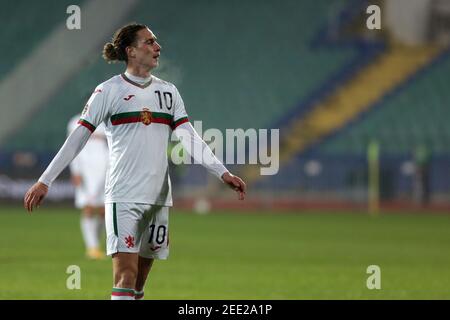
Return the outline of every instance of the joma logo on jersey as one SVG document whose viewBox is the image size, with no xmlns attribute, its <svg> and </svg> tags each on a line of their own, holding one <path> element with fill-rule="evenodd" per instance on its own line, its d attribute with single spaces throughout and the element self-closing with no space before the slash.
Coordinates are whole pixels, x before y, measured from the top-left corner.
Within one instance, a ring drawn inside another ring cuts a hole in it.
<svg viewBox="0 0 450 320">
<path fill-rule="evenodd" d="M 128 101 L 136 95 L 128 95 L 127 97 L 123 98 L 125 101 Z"/>
<path fill-rule="evenodd" d="M 142 110 L 140 114 L 141 121 L 144 125 L 148 125 L 151 124 L 152 120 L 152 113 L 147 108 L 143 108 L 143 112 Z"/>
</svg>

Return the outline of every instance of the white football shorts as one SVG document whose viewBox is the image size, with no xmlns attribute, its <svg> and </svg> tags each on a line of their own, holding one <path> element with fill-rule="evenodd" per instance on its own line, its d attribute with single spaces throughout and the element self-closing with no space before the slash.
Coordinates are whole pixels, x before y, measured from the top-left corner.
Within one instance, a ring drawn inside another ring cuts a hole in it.
<svg viewBox="0 0 450 320">
<path fill-rule="evenodd" d="M 105 203 L 105 219 L 107 238 L 107 256 L 120 252 L 139 253 L 139 255 L 145 258 L 160 259 L 167 259 L 169 254 L 169 232 L 168 223 L 169 207 L 155 205 L 134 203 Z"/>
</svg>

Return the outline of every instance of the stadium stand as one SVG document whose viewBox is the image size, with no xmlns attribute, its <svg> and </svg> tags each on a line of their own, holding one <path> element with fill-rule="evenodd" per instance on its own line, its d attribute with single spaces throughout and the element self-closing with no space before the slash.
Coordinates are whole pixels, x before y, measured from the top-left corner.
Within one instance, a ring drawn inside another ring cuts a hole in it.
<svg viewBox="0 0 450 320">
<path fill-rule="evenodd" d="M 365 154 L 369 140 L 377 140 L 383 152 L 391 154 L 410 154 L 419 145 L 426 145 L 433 154 L 450 154 L 450 130 L 446 123 L 450 116 L 450 110 L 448 106 L 450 102 L 450 94 L 446 88 L 448 81 L 448 75 L 450 71 L 450 56 L 447 51 L 442 57 L 422 73 L 417 74 L 408 84 L 380 103 L 365 115 L 327 140 L 323 144 L 318 146 L 318 150 L 325 153 L 354 154 Z"/>
<path fill-rule="evenodd" d="M 0 13 L 0 21 L 2 21 L 2 27 L 0 30 L 0 37 L 4 43 L 14 43 L 15 45 L 8 46 L 8 50 L 3 50 L 0 65 L 0 81 L 16 66 L 18 62 L 31 52 L 54 28 L 58 24 L 64 22 L 66 16 L 60 13 L 65 13 L 67 8 L 73 1 L 67 0 L 55 1 L 36 1 L 18 0 L 16 1 L 3 1 Z M 35 12 L 46 12 L 41 15 L 36 15 Z"/>
<path fill-rule="evenodd" d="M 417 147 L 425 145 L 433 156 L 430 177 L 433 192 L 445 194 L 450 190 L 450 174 L 448 166 L 450 131 L 444 121 L 450 117 L 448 105 L 450 97 L 446 92 L 450 63 L 449 53 L 441 54 L 430 47 L 424 49 L 424 60 L 419 53 L 417 61 L 406 49 L 404 54 L 412 60 L 402 61 L 402 56 L 384 56 L 387 62 L 377 74 L 377 61 L 389 48 L 383 37 L 371 36 L 365 38 L 350 28 L 342 28 L 355 14 L 364 19 L 365 11 L 359 10 L 369 3 L 363 0 L 315 1 L 288 0 L 277 3 L 266 3 L 256 0 L 242 1 L 161 1 L 153 3 L 136 0 L 137 5 L 114 28 L 132 21 L 148 23 L 157 36 L 163 48 L 159 67 L 154 75 L 175 83 L 183 96 L 191 121 L 203 120 L 203 130 L 210 128 L 280 128 L 281 140 L 290 135 L 294 140 L 305 132 L 307 136 L 303 143 L 289 149 L 278 174 L 251 185 L 252 191 L 283 192 L 287 194 L 318 195 L 318 199 L 335 197 L 363 201 L 367 187 L 367 145 L 370 140 L 377 140 L 381 147 L 382 176 L 383 190 L 393 190 L 401 195 L 410 192 L 412 175 L 411 166 L 412 154 Z M 90 56 L 55 92 L 38 112 L 29 113 L 31 119 L 0 145 L 0 169 L 16 177 L 37 175 L 51 159 L 66 137 L 66 122 L 75 114 L 80 112 L 96 85 L 123 70 L 123 64 L 108 65 L 101 57 L 102 46 L 107 40 L 104 36 Z M 55 24 L 62 21 L 60 13 L 70 3 L 60 0 L 47 9 L 44 22 L 27 18 L 27 12 L 35 10 L 38 3 L 19 1 L 13 4 L 8 3 L 0 14 L 7 27 L 0 32 L 6 41 L 13 41 L 21 34 L 20 46 L 8 51 L 0 66 L 2 76 L 16 70 L 15 65 L 41 42 L 50 37 Z M 197 165 L 182 170 L 175 187 L 196 186 L 203 188 L 208 181 L 207 171 Z M 393 70 L 396 75 L 407 70 L 398 79 L 378 88 L 376 97 L 367 96 L 366 84 L 385 77 Z M 27 170 L 15 165 L 15 153 L 36 153 L 40 167 Z M 333 102 L 333 95 L 345 97 L 339 105 Z M 301 126 L 309 120 L 319 131 Z M 297 129 L 287 130 L 298 119 Z"/>
<path fill-rule="evenodd" d="M 30 123 L 35 123 L 38 115 L 43 116 L 42 112 L 54 96 L 63 92 L 65 84 L 72 79 L 99 48 L 99 44 L 115 30 L 115 23 L 123 18 L 135 4 L 137 0 L 132 0 L 125 2 L 118 0 L 93 0 L 85 3 L 80 9 L 79 14 L 85 22 L 80 24 L 81 31 L 76 29 L 69 28 L 65 19 L 71 19 L 71 8 L 60 8 L 59 13 L 61 20 L 52 30 L 46 34 L 44 39 L 36 46 L 10 71 L 9 75 L 0 84 L 0 94 L 3 104 L 14 108 L 14 112 L 8 113 L 8 109 L 3 109 L 0 119 L 0 144 L 3 145 L 5 141 L 13 141 L 18 132 L 26 131 Z M 40 123 L 41 133 L 53 119 L 48 119 L 48 114 L 44 114 L 46 120 Z M 111 19 L 104 21 L 98 19 L 99 10 Z M 31 147 L 35 142 L 32 138 L 30 142 Z M 66 104 L 61 104 L 63 109 Z"/>
<path fill-rule="evenodd" d="M 329 200 L 342 199 L 357 203 L 365 199 L 368 175 L 367 162 L 367 149 L 370 141 L 378 141 L 380 149 L 381 178 L 381 199 L 387 201 L 394 199 L 406 199 L 410 201 L 416 175 L 417 154 L 421 150 L 428 155 L 428 187 L 436 203 L 445 202 L 450 185 L 449 157 L 450 133 L 446 121 L 450 115 L 448 106 L 450 95 L 446 89 L 450 65 L 450 53 L 447 49 L 424 68 L 420 70 L 374 105 L 368 111 L 361 114 L 334 133 L 305 151 L 296 154 L 294 158 L 281 168 L 278 175 L 257 182 L 254 188 L 260 190 L 270 190 L 275 186 L 277 190 L 301 193 L 304 200 L 312 199 L 320 201 L 325 193 Z"/>
<path fill-rule="evenodd" d="M 157 34 L 163 47 L 161 66 L 154 74 L 175 83 L 181 92 L 192 120 L 202 119 L 204 128 L 258 128 L 267 127 L 280 118 L 300 100 L 347 62 L 355 55 L 353 48 L 334 50 L 312 49 L 309 44 L 319 27 L 327 23 L 331 13 L 327 1 L 311 1 L 284 1 L 276 5 L 254 1 L 239 3 L 240 10 L 234 10 L 230 4 L 217 1 L 199 1 L 189 4 L 168 2 L 149 3 L 142 1 L 130 15 L 136 20 L 148 23 Z M 57 149 L 64 139 L 67 120 L 81 109 L 95 85 L 121 70 L 120 66 L 109 66 L 99 58 L 99 52 L 78 74 L 51 99 L 25 130 L 20 131 L 2 147 L 7 150 L 30 147 L 38 151 L 52 151 Z M 185 15 L 177 16 L 176 31 L 171 16 L 172 10 L 183 11 Z M 215 37 L 210 34 L 229 34 L 229 38 Z M 248 17 L 252 17 L 252 24 L 245 23 Z"/>
</svg>

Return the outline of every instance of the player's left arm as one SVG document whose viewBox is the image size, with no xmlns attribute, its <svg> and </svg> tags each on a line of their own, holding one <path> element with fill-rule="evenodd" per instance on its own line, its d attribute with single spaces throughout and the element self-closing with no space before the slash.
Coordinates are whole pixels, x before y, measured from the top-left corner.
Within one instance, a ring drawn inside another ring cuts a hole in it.
<svg viewBox="0 0 450 320">
<path fill-rule="evenodd" d="M 182 144 L 185 150 L 189 151 L 194 150 L 194 152 L 187 152 L 195 159 L 195 161 L 201 164 L 213 174 L 220 178 L 224 183 L 237 192 L 240 200 L 244 200 L 246 193 L 246 183 L 239 177 L 230 173 L 217 157 L 214 154 L 210 148 L 198 134 L 190 123 L 186 122 L 175 128 L 175 134 Z M 202 152 L 195 152 L 197 150 Z"/>
<path fill-rule="evenodd" d="M 215 155 L 209 147 L 198 134 L 188 120 L 183 101 L 177 90 L 175 91 L 175 101 L 174 121 L 172 127 L 176 136 L 181 142 L 185 150 L 189 151 L 193 150 L 190 154 L 195 160 L 197 162 L 201 164 L 220 179 L 231 188 L 237 192 L 240 200 L 244 200 L 246 193 L 246 183 L 239 177 L 230 173 L 227 169 Z"/>
</svg>

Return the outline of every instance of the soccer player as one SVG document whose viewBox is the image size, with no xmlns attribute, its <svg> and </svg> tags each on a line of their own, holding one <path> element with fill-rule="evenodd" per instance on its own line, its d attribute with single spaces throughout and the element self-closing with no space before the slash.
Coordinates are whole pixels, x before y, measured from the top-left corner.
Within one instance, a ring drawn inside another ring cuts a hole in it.
<svg viewBox="0 0 450 320">
<path fill-rule="evenodd" d="M 104 125 L 101 123 L 90 137 L 84 148 L 70 164 L 71 180 L 75 187 L 75 207 L 82 211 L 80 224 L 82 234 L 86 249 L 86 256 L 91 259 L 103 259 L 105 255 L 100 249 L 100 240 L 104 227 L 104 192 L 105 180 L 108 164 L 108 149 L 104 129 Z M 79 114 L 70 119 L 67 130 L 69 136 L 76 128 L 81 115 Z"/>
<path fill-rule="evenodd" d="M 110 154 L 109 167 L 105 191 L 105 220 L 107 236 L 107 254 L 112 256 L 114 286 L 111 299 L 142 299 L 146 279 L 155 259 L 167 259 L 169 252 L 169 235 L 168 212 L 172 205 L 171 186 L 168 168 L 167 148 L 171 129 L 181 141 L 185 150 L 189 151 L 201 147 L 202 153 L 191 152 L 193 157 L 226 184 L 237 192 L 240 200 L 245 198 L 246 186 L 242 179 L 230 173 L 216 157 L 190 124 L 181 96 L 175 86 L 154 76 L 151 72 L 158 64 L 161 48 L 154 33 L 144 24 L 129 24 L 116 31 L 111 43 L 104 44 L 103 55 L 108 62 L 121 61 L 126 62 L 126 70 L 123 74 L 117 75 L 97 86 L 84 109 L 79 121 L 79 125 L 70 135 L 58 153 L 36 183 L 29 189 L 24 198 L 24 206 L 30 212 L 41 203 L 48 191 L 49 186 L 85 145 L 90 136 L 100 124 L 104 123 Z"/>
</svg>

